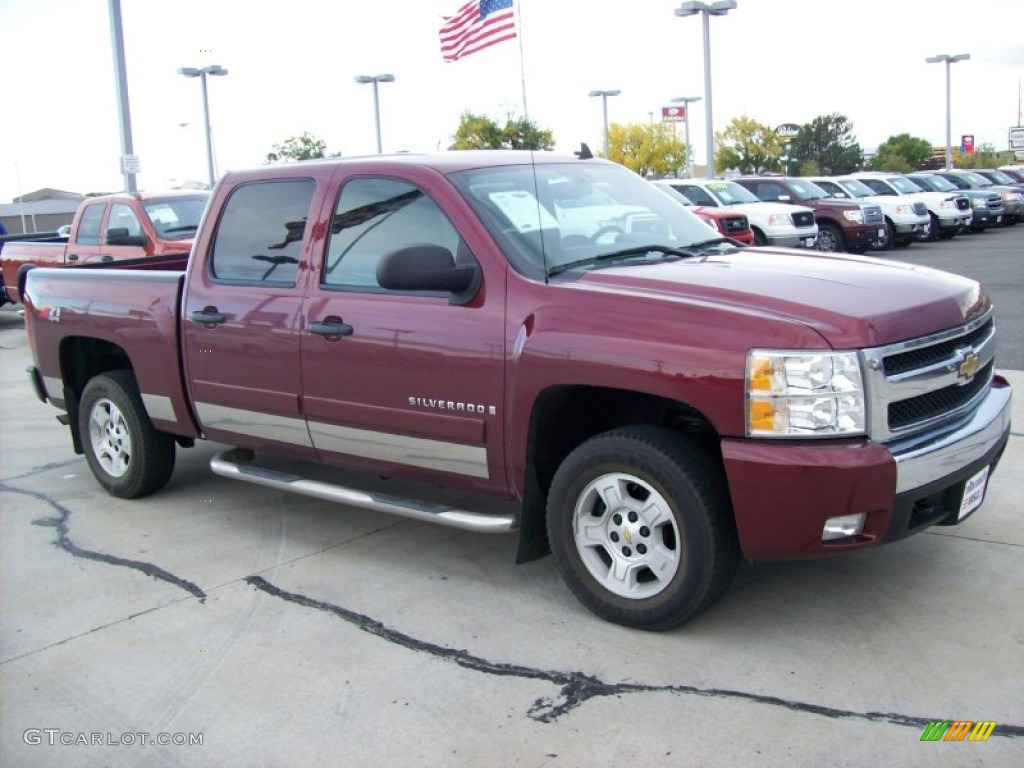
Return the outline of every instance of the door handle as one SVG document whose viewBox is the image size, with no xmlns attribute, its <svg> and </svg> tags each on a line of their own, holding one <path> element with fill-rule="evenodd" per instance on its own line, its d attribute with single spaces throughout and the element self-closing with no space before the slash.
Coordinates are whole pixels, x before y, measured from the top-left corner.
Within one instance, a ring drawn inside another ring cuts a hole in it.
<svg viewBox="0 0 1024 768">
<path fill-rule="evenodd" d="M 219 313 L 215 307 L 207 307 L 200 311 L 192 311 L 189 318 L 194 322 L 201 323 L 205 325 L 217 325 L 226 322 L 226 317 L 223 313 Z"/>
<path fill-rule="evenodd" d="M 114 257 L 108 254 L 101 257 L 101 262 L 106 262 L 113 261 Z"/>
<path fill-rule="evenodd" d="M 325 321 L 310 323 L 309 328 L 310 333 L 329 337 L 334 336 L 348 336 L 353 334 L 354 328 L 350 325 L 346 324 L 335 318 L 329 318 Z"/>
<path fill-rule="evenodd" d="M 76 261 L 79 259 L 79 255 L 75 254 L 72 254 L 67 256 L 67 260 L 70 261 Z"/>
</svg>

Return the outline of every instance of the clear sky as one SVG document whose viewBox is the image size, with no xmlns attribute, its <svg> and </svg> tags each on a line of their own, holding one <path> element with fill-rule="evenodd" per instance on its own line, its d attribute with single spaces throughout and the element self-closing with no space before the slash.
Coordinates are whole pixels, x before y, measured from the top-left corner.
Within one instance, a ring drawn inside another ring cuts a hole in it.
<svg viewBox="0 0 1024 768">
<path fill-rule="evenodd" d="M 206 179 L 199 81 L 177 75 L 177 68 L 221 64 L 231 74 L 209 80 L 211 120 L 219 170 L 259 166 L 274 143 L 307 130 L 324 138 L 330 151 L 353 155 L 375 152 L 371 86 L 355 84 L 354 75 L 393 73 L 397 81 L 379 86 L 384 151 L 445 149 L 464 109 L 483 112 L 502 122 L 508 112 L 522 115 L 524 78 L 529 118 L 554 132 L 558 150 L 569 152 L 584 140 L 597 150 L 602 144 L 601 102 L 589 90 L 621 88 L 621 95 L 608 100 L 610 122 L 645 122 L 676 96 L 703 96 L 703 53 L 700 17 L 676 18 L 677 1 L 517 0 L 522 36 L 450 64 L 442 61 L 437 37 L 442 15 L 455 13 L 462 0 L 285 0 L 121 0 L 135 150 L 141 161 L 140 188 L 159 189 L 180 181 Z M 738 0 L 738 9 L 710 21 L 715 129 L 743 113 L 767 125 L 805 121 L 836 111 L 850 118 L 861 146 L 871 150 L 892 134 L 907 132 L 941 146 L 945 139 L 945 66 L 924 62 L 932 54 L 969 52 L 973 59 L 953 65 L 953 136 L 973 132 L 976 142 L 1007 146 L 1007 129 L 1018 121 L 1018 83 L 1024 78 L 1024 1 L 1015 0 Z M 83 192 L 121 189 L 120 151 L 107 0 L 0 0 L 0 202 L 44 186 Z M 698 163 L 704 158 L 704 109 L 698 102 L 692 112 L 691 138 Z"/>
</svg>

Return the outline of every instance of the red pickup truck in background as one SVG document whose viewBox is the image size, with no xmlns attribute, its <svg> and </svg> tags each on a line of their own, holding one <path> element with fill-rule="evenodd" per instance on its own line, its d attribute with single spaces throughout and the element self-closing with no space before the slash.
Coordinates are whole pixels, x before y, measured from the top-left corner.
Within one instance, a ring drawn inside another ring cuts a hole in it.
<svg viewBox="0 0 1024 768">
<path fill-rule="evenodd" d="M 485 151 L 321 161 L 229 173 L 215 188 L 191 254 L 174 269 L 32 269 L 26 274 L 26 325 L 34 359 L 30 374 L 39 398 L 55 406 L 100 485 L 127 499 L 158 491 L 170 480 L 178 447 L 205 438 L 237 446 L 212 458 L 213 472 L 265 486 L 477 531 L 517 531 L 520 562 L 553 552 L 563 578 L 580 601 L 604 619 L 650 630 L 672 628 L 710 605 L 727 589 L 740 559 L 792 558 L 854 551 L 892 541 L 935 525 L 958 525 L 978 508 L 1010 432 L 1011 388 L 995 371 L 995 310 L 977 282 L 950 274 L 855 256 L 776 248 L 740 249 L 642 178 L 611 162 L 524 152 Z"/>
<path fill-rule="evenodd" d="M 75 215 L 69 236 L 33 237 L 23 239 L 7 238 L 0 252 L 3 279 L 0 283 L 0 304 L 21 301 L 18 278 L 28 265 L 49 267 L 165 256 L 189 253 L 209 192 L 166 192 L 158 193 L 117 194 L 92 197 L 83 201 Z"/>
</svg>

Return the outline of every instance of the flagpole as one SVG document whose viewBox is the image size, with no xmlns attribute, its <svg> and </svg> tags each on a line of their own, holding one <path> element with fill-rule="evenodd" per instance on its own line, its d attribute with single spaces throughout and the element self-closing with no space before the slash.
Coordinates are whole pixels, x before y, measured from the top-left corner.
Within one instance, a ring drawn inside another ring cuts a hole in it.
<svg viewBox="0 0 1024 768">
<path fill-rule="evenodd" d="M 527 94 L 523 48 L 522 19 L 521 2 L 514 0 L 517 12 L 514 14 L 517 28 L 517 37 L 519 50 L 523 110 L 524 114 L 524 119 L 528 121 L 529 117 L 527 102 Z"/>
</svg>

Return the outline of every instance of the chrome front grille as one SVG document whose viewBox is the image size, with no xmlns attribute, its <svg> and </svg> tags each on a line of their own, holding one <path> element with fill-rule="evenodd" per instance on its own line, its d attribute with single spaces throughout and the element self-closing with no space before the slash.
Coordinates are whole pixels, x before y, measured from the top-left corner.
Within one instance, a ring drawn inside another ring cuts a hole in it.
<svg viewBox="0 0 1024 768">
<path fill-rule="evenodd" d="M 871 438 L 881 442 L 903 437 L 958 419 L 975 406 L 990 388 L 994 372 L 995 342 L 995 323 L 991 310 L 959 327 L 928 336 L 864 351 L 870 407 L 869 420 Z"/>
<path fill-rule="evenodd" d="M 959 197 L 954 198 L 956 205 L 959 210 L 970 210 L 970 203 L 967 197 Z"/>
<path fill-rule="evenodd" d="M 880 224 L 883 220 L 883 215 L 880 206 L 874 205 L 864 205 L 862 207 L 864 215 L 864 220 L 866 224 Z"/>
</svg>

